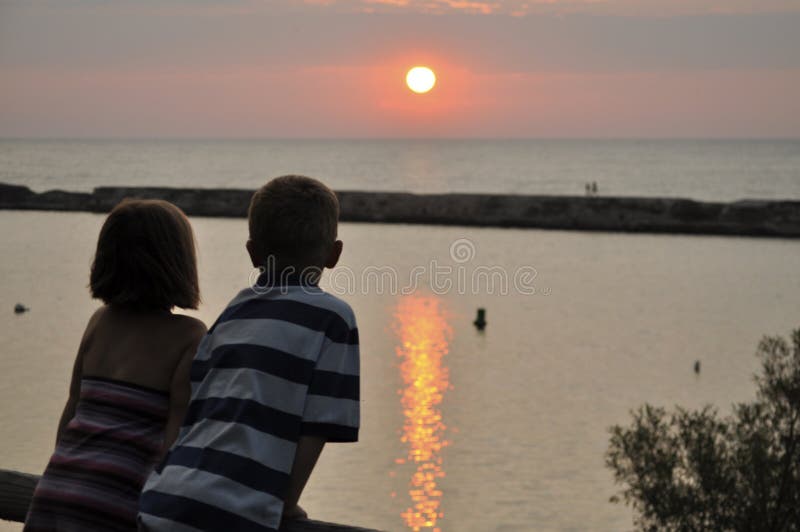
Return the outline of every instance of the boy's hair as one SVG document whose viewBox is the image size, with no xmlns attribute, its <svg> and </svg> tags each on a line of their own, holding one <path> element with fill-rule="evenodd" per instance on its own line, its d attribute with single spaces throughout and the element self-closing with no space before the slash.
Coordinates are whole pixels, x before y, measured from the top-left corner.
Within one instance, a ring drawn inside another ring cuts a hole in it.
<svg viewBox="0 0 800 532">
<path fill-rule="evenodd" d="M 197 308 L 200 299 L 194 238 L 188 219 L 178 207 L 166 201 L 125 199 L 112 209 L 101 230 L 90 276 L 90 287 L 92 296 L 110 304 L 146 309 Z"/>
<path fill-rule="evenodd" d="M 280 267 L 293 266 L 299 268 L 323 266 L 329 250 L 336 239 L 339 213 L 339 203 L 333 191 L 318 180 L 301 175 L 285 175 L 271 180 L 254 193 L 248 210 L 249 233 L 256 252 L 265 260 L 271 254 Z"/>
</svg>

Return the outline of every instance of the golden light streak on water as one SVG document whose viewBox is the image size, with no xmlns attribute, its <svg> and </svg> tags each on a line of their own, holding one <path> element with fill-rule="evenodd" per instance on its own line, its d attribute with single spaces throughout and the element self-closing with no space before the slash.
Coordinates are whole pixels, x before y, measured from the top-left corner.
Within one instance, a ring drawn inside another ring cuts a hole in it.
<svg viewBox="0 0 800 532">
<path fill-rule="evenodd" d="M 443 495 L 437 483 L 445 474 L 440 451 L 450 443 L 443 438 L 446 429 L 440 408 L 444 395 L 450 385 L 448 369 L 442 360 L 447 353 L 451 330 L 446 320 L 440 299 L 430 295 L 414 295 L 401 298 L 395 313 L 395 329 L 401 341 L 396 350 L 401 363 L 399 367 L 404 387 L 399 390 L 404 417 L 404 422 L 401 440 L 407 447 L 406 457 L 397 459 L 397 464 L 409 464 L 416 468 L 410 479 L 408 493 L 412 503 L 401 515 L 409 529 L 418 531 L 424 528 L 440 532 L 436 522 L 444 516 L 440 507 Z"/>
</svg>

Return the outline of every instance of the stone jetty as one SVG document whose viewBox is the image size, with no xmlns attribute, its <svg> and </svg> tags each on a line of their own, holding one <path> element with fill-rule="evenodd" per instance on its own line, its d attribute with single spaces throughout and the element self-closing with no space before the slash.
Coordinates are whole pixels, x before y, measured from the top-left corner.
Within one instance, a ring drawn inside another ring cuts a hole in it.
<svg viewBox="0 0 800 532">
<path fill-rule="evenodd" d="M 417 194 L 394 192 L 337 191 L 341 206 L 341 221 L 352 222 L 531 228 L 568 230 L 758 236 L 800 238 L 800 201 L 747 199 L 731 202 L 709 202 L 678 198 L 483 194 Z M 0 183 L 0 205 L 1 209 L 107 212 L 123 198 L 157 198 L 175 203 L 191 216 L 226 217 L 245 217 L 252 190 L 154 187 L 99 187 L 90 192 L 76 192 L 53 190 L 37 193 L 24 186 Z"/>
</svg>

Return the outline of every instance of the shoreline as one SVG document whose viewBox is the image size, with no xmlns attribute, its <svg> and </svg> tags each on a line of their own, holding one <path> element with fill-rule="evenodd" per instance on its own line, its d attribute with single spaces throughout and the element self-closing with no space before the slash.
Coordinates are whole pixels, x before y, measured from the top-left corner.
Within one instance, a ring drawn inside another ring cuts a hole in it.
<svg viewBox="0 0 800 532">
<path fill-rule="evenodd" d="M 395 192 L 336 191 L 341 207 L 340 220 L 344 222 L 394 223 L 461 226 L 645 233 L 663 233 L 800 238 L 800 200 L 740 200 L 732 202 L 710 202 L 676 198 L 640 197 L 518 195 L 502 194 L 419 194 Z M 0 210 L 79 211 L 105 213 L 124 198 L 163 199 L 176 204 L 189 216 L 241 218 L 246 216 L 252 190 L 217 188 L 125 187 L 99 187 L 90 192 L 76 192 L 53 190 L 38 193 L 25 186 L 0 183 Z"/>
</svg>

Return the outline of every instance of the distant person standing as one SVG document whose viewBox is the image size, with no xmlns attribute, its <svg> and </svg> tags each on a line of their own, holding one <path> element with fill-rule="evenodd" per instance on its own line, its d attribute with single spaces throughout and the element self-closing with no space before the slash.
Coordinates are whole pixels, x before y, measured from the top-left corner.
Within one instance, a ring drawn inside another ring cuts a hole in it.
<svg viewBox="0 0 800 532">
<path fill-rule="evenodd" d="M 591 193 L 594 197 L 595 196 L 598 194 L 598 187 L 596 181 L 593 181 L 591 185 Z"/>
<path fill-rule="evenodd" d="M 55 450 L 35 490 L 25 525 L 24 531 L 135 531 L 140 491 L 148 474 L 176 437 L 188 403 L 190 363 L 206 327 L 192 317 L 172 314 L 173 307 L 196 308 L 200 301 L 193 234 L 187 218 L 175 205 L 162 201 L 124 201 L 114 208 L 101 229 L 90 277 L 91 295 L 105 303 L 90 319 L 83 336 L 74 365 L 68 399 L 58 425 Z"/>
</svg>

